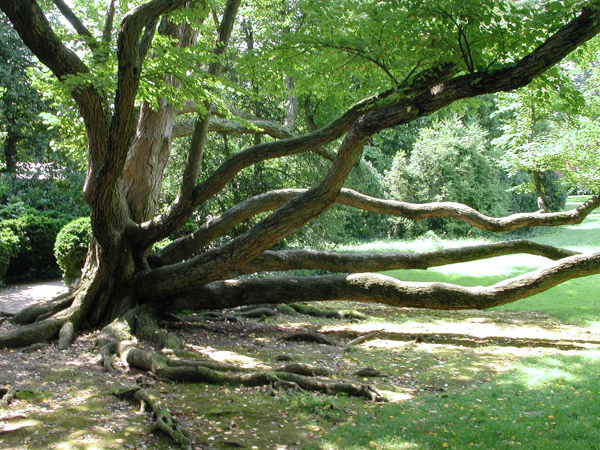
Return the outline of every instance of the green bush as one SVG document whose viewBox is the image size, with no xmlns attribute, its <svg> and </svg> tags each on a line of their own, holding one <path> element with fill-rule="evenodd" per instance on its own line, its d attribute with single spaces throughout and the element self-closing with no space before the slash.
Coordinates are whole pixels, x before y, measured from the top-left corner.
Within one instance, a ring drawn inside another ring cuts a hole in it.
<svg viewBox="0 0 600 450">
<path fill-rule="evenodd" d="M 14 219 L 8 219 L 0 222 L 0 228 L 11 231 L 18 238 L 18 247 L 10 258 L 6 274 L 9 281 L 19 281 L 52 277 L 60 275 L 60 271 L 55 259 L 53 250 L 54 242 L 59 231 L 65 223 L 65 219 L 52 217 L 45 214 L 33 214 L 29 213 L 21 217 Z"/>
<path fill-rule="evenodd" d="M 63 274 L 63 278 L 66 283 L 70 285 L 74 283 L 81 275 L 81 271 L 85 262 L 88 246 L 92 233 L 91 222 L 89 217 L 81 217 L 66 224 L 58 233 L 54 247 L 54 253 L 57 262 Z"/>
<path fill-rule="evenodd" d="M 490 146 L 486 130 L 476 125 L 465 125 L 457 117 L 434 123 L 431 127 L 422 129 L 409 155 L 402 151 L 398 152 L 393 161 L 392 169 L 387 175 L 386 181 L 393 196 L 400 200 L 417 203 L 432 202 L 459 202 L 470 206 L 485 214 L 493 216 L 502 216 L 507 213 L 509 198 L 501 182 L 502 172 L 496 163 Z M 416 237 L 430 230 L 439 235 L 463 236 L 473 232 L 473 227 L 459 220 L 444 218 L 433 218 L 420 221 L 398 219 L 391 233 L 401 237 Z"/>
<path fill-rule="evenodd" d="M 16 256 L 19 243 L 19 239 L 10 228 L 4 227 L 0 225 L 0 284 L 2 284 L 8 268 L 10 259 L 11 257 Z"/>
</svg>

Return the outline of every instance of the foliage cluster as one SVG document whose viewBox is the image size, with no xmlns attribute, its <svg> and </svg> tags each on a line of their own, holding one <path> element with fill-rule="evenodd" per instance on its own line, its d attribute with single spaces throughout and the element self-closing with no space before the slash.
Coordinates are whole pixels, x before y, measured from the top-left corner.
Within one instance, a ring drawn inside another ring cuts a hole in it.
<svg viewBox="0 0 600 450">
<path fill-rule="evenodd" d="M 27 213 L 17 218 L 0 221 L 0 229 L 2 229 L 2 237 L 8 237 L 7 243 L 13 243 L 11 247 L 12 251 L 8 253 L 9 257 L 6 274 L 8 281 L 19 281 L 27 279 L 40 279 L 58 276 L 60 271 L 53 254 L 54 242 L 59 231 L 66 222 L 65 217 L 59 218 L 40 213 L 35 214 Z"/>
<path fill-rule="evenodd" d="M 84 265 L 88 247 L 92 233 L 90 217 L 81 217 L 66 224 L 57 235 L 54 247 L 54 255 L 59 266 L 63 274 L 63 278 L 66 284 L 71 285 L 81 276 L 81 270 Z"/>
<path fill-rule="evenodd" d="M 394 158 L 391 170 L 387 179 L 390 191 L 396 199 L 410 202 L 453 201 L 466 204 L 487 215 L 500 216 L 506 214 L 508 197 L 501 182 L 502 173 L 494 159 L 494 155 L 487 144 L 487 132 L 478 125 L 465 125 L 457 116 L 422 129 L 409 154 L 401 151 Z M 396 222 L 395 236 L 419 236 L 429 230 L 441 235 L 445 234 L 455 236 L 466 234 L 470 228 L 466 223 L 435 218 L 416 223 L 401 219 Z"/>
</svg>

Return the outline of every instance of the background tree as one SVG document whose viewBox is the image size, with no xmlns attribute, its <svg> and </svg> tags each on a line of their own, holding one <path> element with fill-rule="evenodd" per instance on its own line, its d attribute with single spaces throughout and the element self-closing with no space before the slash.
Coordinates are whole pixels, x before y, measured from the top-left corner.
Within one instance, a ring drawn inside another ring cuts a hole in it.
<svg viewBox="0 0 600 450">
<path fill-rule="evenodd" d="M 600 202 L 597 195 L 574 211 L 546 214 L 530 213 L 494 219 L 460 203 L 413 204 L 374 198 L 344 187 L 367 142 L 380 131 L 412 122 L 462 99 L 519 88 L 527 84 L 599 32 L 598 4 L 544 2 L 520 9 L 512 2 L 478 1 L 323 2 L 309 0 L 287 5 L 244 4 L 270 21 L 264 40 L 253 33 L 260 70 L 277 103 L 266 118 L 254 116 L 256 96 L 263 101 L 259 77 L 246 77 L 242 66 L 249 46 L 232 45 L 245 19 L 238 0 L 218 1 L 150 0 L 124 11 L 126 3 L 109 0 L 107 14 L 85 15 L 98 6 L 75 3 L 74 11 L 60 0 L 53 1 L 77 34 L 67 33 L 46 17 L 42 2 L 0 0 L 0 5 L 27 46 L 72 95 L 85 126 L 87 141 L 87 178 L 83 191 L 91 209 L 93 240 L 81 281 L 74 291 L 46 304 L 22 311 L 14 320 L 32 323 L 0 336 L 0 345 L 18 347 L 87 327 L 102 328 L 100 343 L 106 368 L 111 368 L 111 355 L 118 351 L 131 364 L 167 378 L 256 384 L 292 378 L 284 374 L 224 375 L 197 364 L 178 365 L 155 351 L 139 348 L 131 333 L 172 348 L 181 344 L 153 321 L 159 314 L 264 303 L 346 299 L 425 308 L 487 308 L 529 296 L 572 278 L 600 272 L 600 254 L 582 255 L 525 242 L 498 244 L 450 251 L 440 255 L 345 255 L 306 251 L 269 250 L 338 203 L 363 210 L 415 219 L 451 216 L 492 232 L 534 225 L 554 225 L 581 222 Z M 553 266 L 489 287 L 467 288 L 453 285 L 407 283 L 367 271 L 443 264 L 524 251 L 559 259 Z M 323 159 L 307 188 L 270 190 L 254 196 L 240 195 L 233 201 L 242 200 L 216 217 L 207 216 L 200 227 L 154 253 L 154 244 L 179 232 L 198 210 L 211 204 L 245 169 L 279 160 L 287 181 L 295 175 L 285 169 L 288 159 L 307 166 L 318 157 Z M 194 117 L 185 129 L 192 134 L 181 155 L 184 163 L 174 199 L 165 209 L 159 203 L 168 156 L 173 150 L 173 136 L 186 134 L 175 122 L 188 111 Z M 308 111 L 304 126 L 281 126 L 285 104 L 294 106 L 284 80 L 294 78 L 293 95 L 305 99 Z M 343 274 L 303 277 L 233 279 L 236 275 L 294 269 L 320 269 Z M 212 143 L 212 131 L 231 134 L 261 134 L 271 137 L 243 148 Z M 320 390 L 378 397 L 365 386 L 320 384 L 295 376 L 295 383 Z M 254 216 L 258 219 L 244 231 L 225 240 L 232 228 Z M 224 153 L 212 160 L 212 152 Z M 121 24 L 113 34 L 113 23 Z"/>
<path fill-rule="evenodd" d="M 457 201 L 488 215 L 501 216 L 507 214 L 508 197 L 501 182 L 502 176 L 485 130 L 476 124 L 465 126 L 456 116 L 448 120 L 432 124 L 432 128 L 422 128 L 409 156 L 400 151 L 394 159 L 392 169 L 387 178 L 394 198 L 405 201 L 421 203 L 430 202 Z M 400 230 L 401 235 L 405 233 L 414 236 L 430 230 L 440 234 L 449 234 L 455 236 L 466 234 L 471 228 L 463 222 L 439 218 L 417 222 L 400 219 L 399 225 L 404 228 L 404 233 Z M 418 227 L 417 231 L 411 227 Z"/>
</svg>

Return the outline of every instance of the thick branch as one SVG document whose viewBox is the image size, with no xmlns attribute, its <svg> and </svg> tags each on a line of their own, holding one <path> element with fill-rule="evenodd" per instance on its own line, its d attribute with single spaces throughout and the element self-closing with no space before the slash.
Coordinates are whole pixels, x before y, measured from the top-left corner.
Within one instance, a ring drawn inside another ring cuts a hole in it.
<svg viewBox="0 0 600 450">
<path fill-rule="evenodd" d="M 398 201 L 378 199 L 345 188 L 337 199 L 339 203 L 367 211 L 398 216 L 410 219 L 424 219 L 438 217 L 445 217 L 459 219 L 481 229 L 494 232 L 505 232 L 520 228 L 532 226 L 554 226 L 572 224 L 577 224 L 584 220 L 587 215 L 600 206 L 600 194 L 595 195 L 578 207 L 568 211 L 545 214 L 540 214 L 539 212 L 514 214 L 503 218 L 496 218 L 487 216 L 466 205 L 453 202 L 439 202 L 416 204 Z"/>
<path fill-rule="evenodd" d="M 341 136 L 362 116 L 359 125 L 361 134 L 369 136 L 383 129 L 411 122 L 419 117 L 433 113 L 457 100 L 484 94 L 515 89 L 524 86 L 535 77 L 555 64 L 580 45 L 600 31 L 600 21 L 593 19 L 597 12 L 591 9 L 585 9 L 580 16 L 572 20 L 531 53 L 513 65 L 491 73 L 484 72 L 456 77 L 446 82 L 431 84 L 433 80 L 426 80 L 426 85 L 392 90 L 367 100 L 352 108 L 341 118 L 319 131 L 301 137 L 258 145 L 239 153 L 227 161 L 208 180 L 197 187 L 191 202 L 178 202 L 163 216 L 157 218 L 143 227 L 152 231 L 143 237 L 150 242 L 165 237 L 187 218 L 193 209 L 221 190 L 240 170 L 252 164 L 266 159 L 300 153 L 317 149 Z"/>
<path fill-rule="evenodd" d="M 292 270 L 298 269 L 325 270 L 332 272 L 360 273 L 404 269 L 425 269 L 438 266 L 490 258 L 521 253 L 541 256 L 554 260 L 560 259 L 578 254 L 579 253 L 525 240 L 512 241 L 439 250 L 419 254 L 404 252 L 354 254 L 304 250 L 276 251 L 266 251 L 243 269 L 243 273 Z"/>
<path fill-rule="evenodd" d="M 213 105 L 206 103 L 206 114 L 203 118 L 199 118 L 195 121 L 193 133 L 187 156 L 186 162 L 178 195 L 174 202 L 175 205 L 180 205 L 189 204 L 193 198 L 194 189 L 197 184 L 204 149 L 207 137 L 209 123 Z M 208 73 L 215 77 L 219 77 L 223 68 L 223 56 L 227 48 L 240 4 L 240 0 L 228 0 L 225 9 L 223 18 L 218 31 L 218 35 L 213 52 L 217 60 L 210 63 Z"/>
<path fill-rule="evenodd" d="M 228 119 L 214 116 L 209 119 L 208 131 L 213 132 L 237 134 L 265 134 L 278 139 L 283 139 L 295 136 L 288 128 L 272 120 L 264 119 L 244 119 L 245 123 L 232 119 Z M 195 120 L 187 120 L 178 122 L 174 125 L 173 130 L 172 137 L 175 138 L 187 136 L 192 134 L 194 129 Z"/>
<path fill-rule="evenodd" d="M 309 190 L 287 203 L 247 232 L 222 247 L 180 264 L 157 269 L 140 278 L 140 294 L 149 296 L 160 295 L 177 292 L 181 287 L 177 281 L 194 284 L 196 282 L 205 283 L 219 279 L 224 273 L 241 268 L 268 248 L 295 231 L 330 207 L 334 202 L 354 164 L 359 157 L 367 137 L 357 128 L 350 130 L 340 147 L 337 157 L 327 174 L 318 186 Z"/>
<path fill-rule="evenodd" d="M 342 189 L 336 200 L 337 203 L 371 212 L 398 216 L 416 220 L 437 217 L 449 217 L 461 220 L 481 229 L 494 232 L 504 232 L 528 226 L 552 226 L 578 224 L 600 205 L 600 195 L 596 195 L 578 207 L 568 211 L 548 214 L 532 213 L 515 214 L 502 218 L 489 217 L 463 204 L 450 202 L 439 202 L 423 204 L 417 204 L 374 198 L 349 189 Z M 213 219 L 188 236 L 177 240 L 165 248 L 151 259 L 155 266 L 176 263 L 192 256 L 216 238 L 225 234 L 238 224 L 257 214 L 277 208 L 304 192 L 304 189 L 286 189 L 273 191 L 253 197 L 233 207 L 220 216 Z"/>
<path fill-rule="evenodd" d="M 66 3 L 62 0 L 53 0 L 54 3 L 68 22 L 72 25 L 79 35 L 83 37 L 86 43 L 93 52 L 99 47 L 94 37 L 91 33 L 83 23 Z"/>
<path fill-rule="evenodd" d="M 124 16 L 118 40 L 118 76 L 117 89 L 115 97 L 115 112 L 111 123 L 110 136 L 106 161 L 110 163 L 104 176 L 113 177 L 121 173 L 135 128 L 136 118 L 134 113 L 135 101 L 141 74 L 141 62 L 139 47 L 142 32 L 146 26 L 160 16 L 176 9 L 184 5 L 187 0 L 152 0 L 135 8 Z"/>
<path fill-rule="evenodd" d="M 600 30 L 600 23 L 597 9 L 584 8 L 581 14 L 565 25 L 532 52 L 515 63 L 493 72 L 478 72 L 453 78 L 446 82 L 436 85 L 414 98 L 393 103 L 383 109 L 371 111 L 365 118 L 363 126 L 372 133 L 395 126 L 407 123 L 419 117 L 430 114 L 457 100 L 496 92 L 513 90 L 525 86 L 536 77 L 553 66 L 578 47 L 596 35 Z"/>
<path fill-rule="evenodd" d="M 108 0 L 105 21 L 103 28 L 102 38 L 105 43 L 109 43 L 111 39 L 113 27 L 114 18 L 115 14 L 115 0 Z"/>
<path fill-rule="evenodd" d="M 92 174 L 97 168 L 105 150 L 106 138 L 108 134 L 108 108 L 105 102 L 105 95 L 97 90 L 90 78 L 90 72 L 88 68 L 74 52 L 67 48 L 53 31 L 37 1 L 33 0 L 16 1 L 12 0 L 0 0 L 0 7 L 10 19 L 25 44 L 45 66 L 49 68 L 59 80 L 64 81 L 69 77 L 82 76 L 82 81 L 72 91 L 72 95 L 78 106 L 86 126 L 89 156 L 89 170 Z M 88 188 L 87 193 L 92 193 Z"/>
<path fill-rule="evenodd" d="M 386 304 L 398 307 L 457 310 L 466 309 L 485 309 L 513 302 L 547 290 L 568 280 L 600 273 L 600 252 L 590 254 L 578 255 L 562 259 L 552 266 L 511 278 L 488 287 L 483 286 L 467 287 L 445 283 L 405 282 L 385 275 L 377 274 L 330 275 L 326 276 L 267 279 L 252 279 L 219 281 L 201 287 L 189 288 L 186 294 L 181 293 L 170 302 L 161 301 L 171 311 L 183 310 L 223 308 L 245 305 L 269 303 L 292 303 L 302 301 L 327 301 L 344 300 Z"/>
</svg>

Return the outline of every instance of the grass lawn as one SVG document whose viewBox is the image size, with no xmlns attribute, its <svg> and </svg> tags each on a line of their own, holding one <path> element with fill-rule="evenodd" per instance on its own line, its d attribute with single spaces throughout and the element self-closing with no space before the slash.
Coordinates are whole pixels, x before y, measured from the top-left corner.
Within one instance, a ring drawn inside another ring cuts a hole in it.
<svg viewBox="0 0 600 450">
<path fill-rule="evenodd" d="M 416 396 L 403 402 L 368 407 L 326 435 L 324 441 L 310 448 L 322 450 L 361 449 L 467 449 L 471 448 L 498 449 L 518 448 L 531 449 L 600 449 L 600 351 L 597 338 L 587 343 L 568 348 L 542 347 L 533 343 L 518 348 L 515 341 L 507 345 L 492 345 L 489 340 L 476 350 L 465 346 L 446 346 L 436 351 L 448 352 L 445 360 L 447 389 Z M 516 332 L 520 336 L 540 337 L 543 329 L 561 331 L 573 326 L 597 336 L 600 325 L 600 275 L 570 281 L 551 290 L 490 311 L 498 321 L 502 314 L 514 314 L 517 322 L 520 314 L 542 314 L 539 327 L 523 322 Z M 544 258 L 526 255 L 515 255 L 418 271 L 405 270 L 385 272 L 402 280 L 419 281 L 443 281 L 467 286 L 488 285 L 548 264 Z M 600 239 L 600 214 L 594 214 L 581 225 L 561 227 L 554 232 L 532 239 L 539 242 L 585 252 L 597 250 Z M 482 241 L 448 241 L 436 239 L 424 239 L 406 243 L 378 243 L 352 248 L 353 251 L 399 250 L 426 251 L 438 248 L 478 243 Z M 449 312 L 441 319 L 428 310 L 423 317 L 423 326 L 436 332 L 458 333 L 455 326 L 461 327 L 465 335 L 475 336 L 478 332 L 468 327 L 476 318 L 467 319 L 461 314 Z M 485 377 L 475 375 L 469 383 L 457 386 L 448 383 L 449 379 L 462 379 L 468 367 L 474 370 L 481 367 L 497 369 L 493 375 Z M 580 203 L 586 198 L 570 198 L 567 209 Z M 502 325 L 496 324 L 501 328 L 488 331 L 492 334 L 501 334 Z"/>
</svg>

